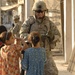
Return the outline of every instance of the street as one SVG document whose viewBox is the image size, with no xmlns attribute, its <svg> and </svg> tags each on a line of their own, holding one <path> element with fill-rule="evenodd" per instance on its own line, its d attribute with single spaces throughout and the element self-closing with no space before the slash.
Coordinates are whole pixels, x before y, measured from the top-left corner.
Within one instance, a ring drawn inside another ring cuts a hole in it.
<svg viewBox="0 0 75 75">
<path fill-rule="evenodd" d="M 66 64 L 63 56 L 53 56 L 54 60 L 59 71 L 59 75 L 73 75 L 71 73 L 67 71 L 67 68 L 68 64 Z"/>
</svg>

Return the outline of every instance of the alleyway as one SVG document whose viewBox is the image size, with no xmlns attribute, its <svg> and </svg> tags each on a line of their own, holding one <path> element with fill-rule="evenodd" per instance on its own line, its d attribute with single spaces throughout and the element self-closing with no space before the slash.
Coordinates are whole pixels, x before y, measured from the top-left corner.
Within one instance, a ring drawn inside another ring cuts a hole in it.
<svg viewBox="0 0 75 75">
<path fill-rule="evenodd" d="M 56 65 L 59 71 L 59 75 L 73 75 L 67 71 L 67 65 L 64 60 L 64 57 L 62 56 L 53 56 L 54 60 L 56 63 Z"/>
</svg>

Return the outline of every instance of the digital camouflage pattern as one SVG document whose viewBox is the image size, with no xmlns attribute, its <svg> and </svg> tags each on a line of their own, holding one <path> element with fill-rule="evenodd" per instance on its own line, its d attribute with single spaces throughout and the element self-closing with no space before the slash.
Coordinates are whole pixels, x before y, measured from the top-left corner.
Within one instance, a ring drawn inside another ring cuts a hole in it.
<svg viewBox="0 0 75 75">
<path fill-rule="evenodd" d="M 16 22 L 18 23 L 14 23 L 14 26 L 11 31 L 12 31 L 12 32 L 16 37 L 20 37 L 20 34 L 19 33 L 22 23 L 21 21 Z"/>
<path fill-rule="evenodd" d="M 45 66 L 45 70 L 44 68 L 45 72 L 45 75 L 58 75 L 58 70 L 54 61 L 52 57 L 51 52 L 49 49 L 51 49 L 50 45 L 51 47 L 51 43 L 54 48 L 53 44 L 54 46 L 55 44 L 58 39 L 59 36 L 60 38 L 60 34 L 57 28 L 54 24 L 54 23 L 50 21 L 48 17 L 46 16 L 41 20 L 42 19 L 37 19 L 33 16 L 31 16 L 27 19 L 28 20 L 24 22 L 21 28 L 20 33 L 20 37 L 22 37 L 26 39 L 28 34 L 33 31 L 36 31 L 40 33 L 41 35 L 42 41 L 41 45 L 46 48 L 47 55 L 46 53 L 47 57 L 47 60 Z M 46 35 L 50 37 L 49 38 L 47 37 L 43 38 L 45 37 L 42 35 Z M 45 42 L 45 46 L 44 44 Z"/>
<path fill-rule="evenodd" d="M 25 21 L 21 27 L 20 32 L 20 37 L 22 37 L 26 39 L 27 36 L 30 32 L 35 31 L 39 32 L 41 35 L 46 35 L 50 37 L 50 41 L 51 43 L 49 44 L 55 45 L 56 41 L 58 41 L 60 37 L 60 35 L 59 31 L 52 21 L 51 22 L 47 16 L 46 16 L 41 20 L 42 19 L 37 19 L 33 16 L 31 16 L 26 20 L 28 21 Z"/>
<path fill-rule="evenodd" d="M 38 10 L 47 11 L 47 9 L 46 4 L 42 1 L 38 1 L 34 3 L 32 10 L 34 11 Z"/>
</svg>

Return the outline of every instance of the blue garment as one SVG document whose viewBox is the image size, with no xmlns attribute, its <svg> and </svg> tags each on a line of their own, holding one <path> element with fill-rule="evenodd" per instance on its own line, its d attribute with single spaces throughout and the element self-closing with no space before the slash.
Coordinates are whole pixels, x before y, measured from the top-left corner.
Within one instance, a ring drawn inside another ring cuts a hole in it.
<svg viewBox="0 0 75 75">
<path fill-rule="evenodd" d="M 25 50 L 24 56 L 24 60 L 23 58 L 21 65 L 22 63 L 22 69 L 27 71 L 26 75 L 43 75 L 44 65 L 46 60 L 46 56 L 45 49 L 43 48 L 27 48 L 29 49 Z"/>
</svg>

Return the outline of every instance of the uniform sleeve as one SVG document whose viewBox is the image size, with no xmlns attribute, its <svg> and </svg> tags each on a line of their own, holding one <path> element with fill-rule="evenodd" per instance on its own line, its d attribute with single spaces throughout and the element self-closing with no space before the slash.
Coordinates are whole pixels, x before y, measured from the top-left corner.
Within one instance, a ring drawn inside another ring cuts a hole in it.
<svg viewBox="0 0 75 75">
<path fill-rule="evenodd" d="M 61 36 L 59 31 L 55 24 L 51 21 L 50 22 L 50 31 L 55 35 Z"/>
<path fill-rule="evenodd" d="M 13 29 L 13 34 L 17 34 L 19 31 L 19 26 L 17 25 L 15 25 Z"/>
<path fill-rule="evenodd" d="M 50 37 L 50 41 L 53 41 L 58 35 L 58 38 L 61 36 L 59 30 L 58 29 L 52 21 L 50 21 L 50 29 L 49 33 L 48 33 Z"/>
<path fill-rule="evenodd" d="M 49 17 L 46 16 L 45 19 L 46 24 L 47 28 L 47 32 L 51 31 L 50 30 L 49 18 Z"/>
<path fill-rule="evenodd" d="M 50 33 L 49 31 L 50 41 L 51 43 L 50 44 L 52 49 L 55 48 L 56 44 L 56 43 L 60 41 L 61 35 L 56 25 L 51 21 L 50 22 Z"/>
<path fill-rule="evenodd" d="M 34 16 L 30 17 L 22 24 L 20 31 L 20 37 L 25 38 L 27 37 L 29 30 L 30 26 L 34 21 L 33 22 L 33 17 Z"/>
<path fill-rule="evenodd" d="M 24 58 L 23 58 L 21 63 L 22 67 L 23 70 L 27 70 L 28 69 L 29 59 L 28 52 L 27 49 L 24 53 Z"/>
</svg>

